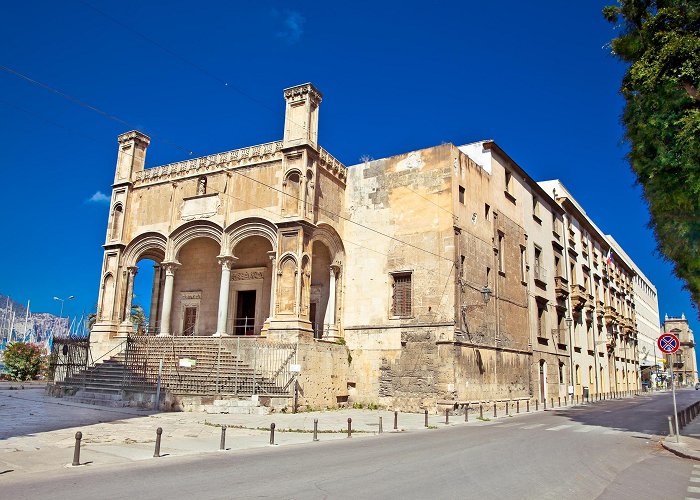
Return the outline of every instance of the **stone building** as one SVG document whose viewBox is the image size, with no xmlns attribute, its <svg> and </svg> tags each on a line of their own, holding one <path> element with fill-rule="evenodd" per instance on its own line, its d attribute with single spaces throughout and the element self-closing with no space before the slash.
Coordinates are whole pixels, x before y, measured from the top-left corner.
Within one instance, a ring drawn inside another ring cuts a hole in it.
<svg viewBox="0 0 700 500">
<path fill-rule="evenodd" d="M 154 265 L 149 325 L 152 335 L 200 338 L 244 337 L 261 343 L 292 342 L 299 346 L 300 381 L 303 404 L 329 407 L 344 402 L 372 403 L 403 409 L 438 408 L 469 401 L 548 397 L 636 389 L 638 377 L 631 266 L 620 258 L 606 265 L 607 240 L 559 182 L 537 183 L 492 140 L 459 146 L 447 144 L 346 167 L 318 144 L 319 91 L 309 83 L 284 90 L 286 107 L 283 140 L 146 169 L 147 136 L 134 130 L 120 136 L 100 286 L 97 321 L 91 334 L 96 357 L 111 350 L 133 332 L 130 315 L 138 266 Z"/>
<path fill-rule="evenodd" d="M 684 314 L 679 317 L 671 317 L 665 315 L 663 327 L 663 333 L 671 333 L 677 336 L 680 341 L 680 348 L 673 354 L 664 356 L 668 358 L 670 356 L 673 366 L 674 373 L 678 384 L 682 386 L 687 386 L 695 384 L 698 380 L 697 361 L 695 349 L 694 335 L 688 324 Z"/>
</svg>

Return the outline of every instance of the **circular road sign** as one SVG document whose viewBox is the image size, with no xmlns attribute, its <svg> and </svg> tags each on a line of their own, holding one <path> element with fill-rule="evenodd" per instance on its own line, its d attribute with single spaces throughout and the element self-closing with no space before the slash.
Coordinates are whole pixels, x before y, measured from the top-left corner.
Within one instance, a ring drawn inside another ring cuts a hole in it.
<svg viewBox="0 0 700 500">
<path fill-rule="evenodd" d="M 671 354 L 678 350 L 680 343 L 678 338 L 674 335 L 669 333 L 665 333 L 658 338 L 657 344 L 661 351 L 667 354 Z"/>
</svg>

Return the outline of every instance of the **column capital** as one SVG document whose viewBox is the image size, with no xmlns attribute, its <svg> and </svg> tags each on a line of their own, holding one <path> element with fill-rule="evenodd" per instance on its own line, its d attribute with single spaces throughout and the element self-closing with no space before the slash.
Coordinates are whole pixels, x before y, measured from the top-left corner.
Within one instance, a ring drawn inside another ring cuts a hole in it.
<svg viewBox="0 0 700 500">
<path fill-rule="evenodd" d="M 128 266 L 127 269 L 128 273 L 133 277 L 137 274 L 138 270 L 138 267 L 136 266 Z"/>
<path fill-rule="evenodd" d="M 329 266 L 329 272 L 335 276 L 336 276 L 339 274 L 342 268 L 339 264 L 334 263 Z"/>
<path fill-rule="evenodd" d="M 222 268 L 224 270 L 228 270 L 230 271 L 233 264 L 238 258 L 232 255 L 221 255 L 217 256 L 217 261 Z"/>
<path fill-rule="evenodd" d="M 165 269 L 166 275 L 174 276 L 175 272 L 181 265 L 179 262 L 173 261 L 165 261 L 161 263 L 161 267 Z"/>
</svg>

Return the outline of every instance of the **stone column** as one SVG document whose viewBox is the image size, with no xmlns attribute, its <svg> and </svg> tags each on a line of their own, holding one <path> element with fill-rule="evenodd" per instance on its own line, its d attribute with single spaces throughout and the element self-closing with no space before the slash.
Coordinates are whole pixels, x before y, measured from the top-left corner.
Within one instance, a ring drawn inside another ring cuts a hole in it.
<svg viewBox="0 0 700 500">
<path fill-rule="evenodd" d="M 152 331 L 157 325 L 157 319 L 159 316 L 159 302 L 161 282 L 161 267 L 157 264 L 153 266 L 154 272 L 150 307 L 149 330 Z"/>
<path fill-rule="evenodd" d="M 163 262 L 162 266 L 165 270 L 165 279 L 164 288 L 163 305 L 160 326 L 160 331 L 159 336 L 167 336 L 171 335 L 171 319 L 172 299 L 174 284 L 174 277 L 175 271 L 179 264 L 175 262 Z"/>
<path fill-rule="evenodd" d="M 277 279 L 276 251 L 267 252 L 271 265 L 271 274 L 270 297 L 270 301 L 269 316 L 270 318 L 274 317 Z"/>
<path fill-rule="evenodd" d="M 231 268 L 234 261 L 238 258 L 228 255 L 221 255 L 217 257 L 218 262 L 222 269 L 221 275 L 219 301 L 218 305 L 217 324 L 216 332 L 213 336 L 218 337 L 227 335 L 226 329 L 227 327 L 228 312 Z"/>
<path fill-rule="evenodd" d="M 324 337 L 330 336 L 330 334 L 335 332 L 335 323 L 336 301 L 336 274 L 339 266 L 331 265 L 329 269 L 330 274 L 329 289 L 327 307 L 325 314 L 325 320 Z"/>
<path fill-rule="evenodd" d="M 122 325 L 131 325 L 131 311 L 133 299 L 133 295 L 134 279 L 138 271 L 138 267 L 134 266 L 128 266 L 127 269 L 127 288 L 124 306 L 123 314 L 123 318 Z"/>
</svg>

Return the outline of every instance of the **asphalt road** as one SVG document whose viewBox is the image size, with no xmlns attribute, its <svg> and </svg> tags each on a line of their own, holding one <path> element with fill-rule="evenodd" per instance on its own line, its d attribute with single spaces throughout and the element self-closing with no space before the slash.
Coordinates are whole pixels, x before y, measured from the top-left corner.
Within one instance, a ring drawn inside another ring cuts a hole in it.
<svg viewBox="0 0 700 500">
<path fill-rule="evenodd" d="M 5 499 L 26 498 L 68 498 L 72 499 L 119 498 L 139 499 L 156 498 L 421 498 L 634 499 L 686 499 L 694 462 L 674 456 L 661 448 L 657 436 L 668 431 L 666 415 L 670 414 L 670 393 L 562 410 L 557 410 L 440 429 L 253 450 L 207 454 L 194 457 L 166 457 L 123 466 L 81 467 L 31 478 L 0 477 L 0 496 Z M 685 406 L 700 398 L 700 392 L 686 390 L 678 393 L 679 404 Z"/>
</svg>

